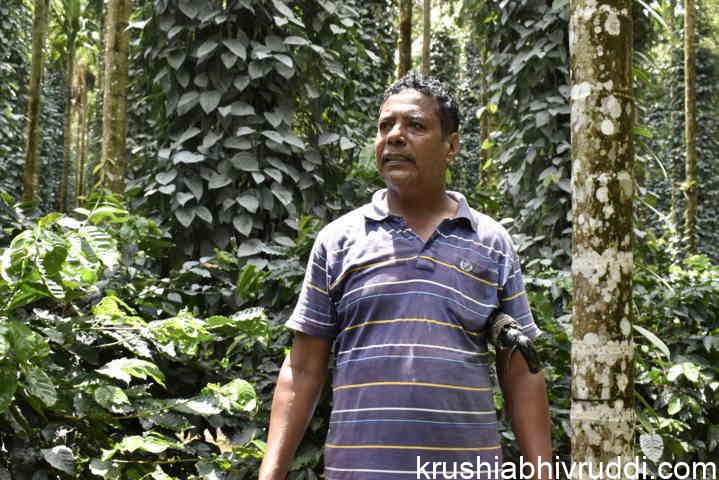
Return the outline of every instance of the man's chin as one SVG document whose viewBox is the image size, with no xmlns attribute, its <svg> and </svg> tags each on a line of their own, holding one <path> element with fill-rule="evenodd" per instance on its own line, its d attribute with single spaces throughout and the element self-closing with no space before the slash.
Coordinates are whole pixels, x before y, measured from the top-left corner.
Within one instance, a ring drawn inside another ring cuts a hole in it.
<svg viewBox="0 0 719 480">
<path fill-rule="evenodd" d="M 388 172 L 386 171 L 381 175 L 387 187 L 394 190 L 412 192 L 416 187 L 416 175 L 409 172 L 397 170 L 393 170 Z"/>
</svg>

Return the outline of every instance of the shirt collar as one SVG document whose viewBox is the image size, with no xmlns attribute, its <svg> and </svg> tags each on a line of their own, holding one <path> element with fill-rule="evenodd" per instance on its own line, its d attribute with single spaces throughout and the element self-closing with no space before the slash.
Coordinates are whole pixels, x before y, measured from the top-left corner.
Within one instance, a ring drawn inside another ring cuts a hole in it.
<svg viewBox="0 0 719 480">
<path fill-rule="evenodd" d="M 387 188 L 376 191 L 373 195 L 371 201 L 364 208 L 364 216 L 375 221 L 380 221 L 385 219 L 391 215 L 388 205 L 387 192 Z M 445 191 L 449 196 L 458 202 L 458 209 L 455 218 L 463 218 L 467 220 L 474 231 L 476 232 L 478 227 L 477 220 L 473 214 L 465 198 L 461 193 L 453 191 Z"/>
</svg>

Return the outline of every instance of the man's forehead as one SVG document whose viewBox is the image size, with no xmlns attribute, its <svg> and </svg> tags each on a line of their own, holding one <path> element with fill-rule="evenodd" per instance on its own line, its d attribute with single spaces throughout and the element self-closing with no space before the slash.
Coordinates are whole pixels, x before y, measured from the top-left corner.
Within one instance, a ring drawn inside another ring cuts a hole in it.
<svg viewBox="0 0 719 480">
<path fill-rule="evenodd" d="M 414 89 L 406 89 L 388 97 L 381 106 L 380 112 L 380 116 L 386 116 L 395 113 L 426 115 L 433 113 L 438 114 L 438 106 L 436 100 L 432 97 L 426 95 Z"/>
</svg>

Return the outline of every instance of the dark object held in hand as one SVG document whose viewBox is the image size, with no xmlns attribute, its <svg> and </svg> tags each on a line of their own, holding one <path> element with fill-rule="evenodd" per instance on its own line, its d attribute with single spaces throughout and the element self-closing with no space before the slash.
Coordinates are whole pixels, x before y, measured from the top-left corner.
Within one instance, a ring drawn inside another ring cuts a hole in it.
<svg viewBox="0 0 719 480">
<path fill-rule="evenodd" d="M 543 365 L 536 349 L 531 339 L 524 334 L 518 322 L 510 316 L 504 313 L 498 313 L 491 321 L 491 341 L 497 350 L 507 349 L 511 349 L 509 359 L 518 350 L 524 357 L 528 365 L 530 372 L 534 374 L 542 370 Z"/>
</svg>

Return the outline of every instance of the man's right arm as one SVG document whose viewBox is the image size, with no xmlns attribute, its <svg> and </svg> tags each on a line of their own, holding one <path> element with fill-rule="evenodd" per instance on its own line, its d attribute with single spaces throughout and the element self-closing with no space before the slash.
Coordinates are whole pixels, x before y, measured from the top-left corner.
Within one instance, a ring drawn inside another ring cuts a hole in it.
<svg viewBox="0 0 719 480">
<path fill-rule="evenodd" d="M 288 469 L 311 418 L 325 380 L 331 343 L 325 339 L 297 332 L 291 349 L 280 370 L 272 404 L 267 446 L 266 452 L 259 473 L 259 480 L 285 480 Z"/>
</svg>

